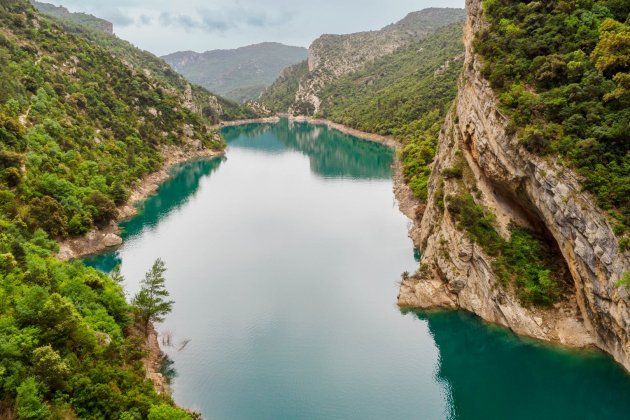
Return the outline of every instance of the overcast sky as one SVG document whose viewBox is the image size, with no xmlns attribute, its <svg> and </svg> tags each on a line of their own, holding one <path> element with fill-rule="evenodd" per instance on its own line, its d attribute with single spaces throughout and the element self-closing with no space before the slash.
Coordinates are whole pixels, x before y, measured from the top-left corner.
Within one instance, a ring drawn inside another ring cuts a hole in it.
<svg viewBox="0 0 630 420">
<path fill-rule="evenodd" d="M 39 0 L 65 6 L 70 10 L 90 13 L 113 22 L 116 34 L 142 48 L 160 55 L 182 50 L 202 51 L 232 48 L 267 41 L 273 41 L 308 47 L 313 40 L 323 33 L 348 33 L 366 30 L 378 29 L 403 17 L 408 13 L 428 7 L 464 7 L 464 0 L 176 0 Z"/>
</svg>

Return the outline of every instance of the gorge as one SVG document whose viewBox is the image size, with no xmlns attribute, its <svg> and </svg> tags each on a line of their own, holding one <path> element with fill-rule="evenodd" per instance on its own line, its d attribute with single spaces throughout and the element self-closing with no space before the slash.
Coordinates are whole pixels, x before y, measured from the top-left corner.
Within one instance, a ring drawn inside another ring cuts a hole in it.
<svg viewBox="0 0 630 420">
<path fill-rule="evenodd" d="M 627 417 L 630 362 L 630 50 L 630 4 L 622 0 L 547 1 L 467 0 L 466 9 L 428 8 L 374 31 L 319 36 L 307 50 L 270 43 L 204 54 L 185 52 L 168 57 L 172 65 L 116 36 L 112 22 L 34 0 L 0 1 L 0 419 L 103 418 L 121 419 L 280 418 L 618 419 Z M 143 275 L 157 257 L 167 261 L 167 287 L 175 303 L 171 315 L 149 319 L 134 298 Z M 201 19 L 165 14 L 169 30 L 217 23 L 221 12 Z M 242 9 L 227 26 L 282 24 Z M 189 65 L 199 81 L 243 103 L 236 103 L 191 82 L 175 71 Z M 130 25 L 149 28 L 156 16 L 138 15 Z"/>
<path fill-rule="evenodd" d="M 520 338 L 461 312 L 400 312 L 394 304 L 398 286 L 392 280 L 402 269 L 415 270 L 413 244 L 406 236 L 407 220 L 399 211 L 392 192 L 392 152 L 385 147 L 349 136 L 324 126 L 285 120 L 275 123 L 227 127 L 221 130 L 229 145 L 225 158 L 183 164 L 142 206 L 138 216 L 122 224 L 125 243 L 119 250 L 87 259 L 87 263 L 106 271 L 121 263 L 129 293 L 138 290 L 136 281 L 157 254 L 168 262 L 168 286 L 177 305 L 160 329 L 162 346 L 177 372 L 172 384 L 175 402 L 199 411 L 207 418 L 365 418 L 402 417 L 482 419 L 496 417 L 553 419 L 565 414 L 575 418 L 617 418 L 629 410 L 623 395 L 630 379 L 611 359 L 595 351 L 567 351 Z"/>
</svg>

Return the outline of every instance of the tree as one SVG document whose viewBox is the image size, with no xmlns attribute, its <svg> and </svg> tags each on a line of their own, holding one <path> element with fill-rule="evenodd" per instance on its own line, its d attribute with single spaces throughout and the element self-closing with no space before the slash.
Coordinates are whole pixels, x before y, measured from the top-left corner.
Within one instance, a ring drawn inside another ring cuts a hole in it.
<svg viewBox="0 0 630 420">
<path fill-rule="evenodd" d="M 106 226 L 109 222 L 117 217 L 118 211 L 114 202 L 114 201 L 99 191 L 94 191 L 84 199 L 84 203 L 90 210 L 94 222 L 97 226 L 102 227 Z"/>
<path fill-rule="evenodd" d="M 62 388 L 66 379 L 70 376 L 71 372 L 67 364 L 55 350 L 49 345 L 37 348 L 33 352 L 32 358 L 34 371 L 44 383 L 46 383 L 53 391 Z"/>
<path fill-rule="evenodd" d="M 141 290 L 134 296 L 133 303 L 138 319 L 142 324 L 146 335 L 148 331 L 149 322 L 159 322 L 164 320 L 164 316 L 171 312 L 174 301 L 167 300 L 169 293 L 165 287 L 165 280 L 164 273 L 166 270 L 164 263 L 159 257 L 153 265 L 150 271 L 146 273 L 145 277 L 141 284 Z"/>
<path fill-rule="evenodd" d="M 48 196 L 40 198 L 35 198 L 31 200 L 27 217 L 27 220 L 30 225 L 37 228 L 41 228 L 54 236 L 64 237 L 67 232 L 67 225 L 68 221 L 63 208 L 59 202 L 52 197 Z"/>
<path fill-rule="evenodd" d="M 181 409 L 167 405 L 168 404 L 163 404 L 159 405 L 156 405 L 151 408 L 149 412 L 148 419 L 151 420 L 189 420 L 193 418 L 193 417 Z"/>
<path fill-rule="evenodd" d="M 16 405 L 18 417 L 21 419 L 46 419 L 50 418 L 50 411 L 47 405 L 43 402 L 39 391 L 37 381 L 31 377 L 25 380 L 17 389 L 17 394 Z"/>
<path fill-rule="evenodd" d="M 110 274 L 110 278 L 118 284 L 122 284 L 125 280 L 123 275 L 122 274 L 121 269 L 121 265 L 119 264 L 114 267 Z"/>
</svg>

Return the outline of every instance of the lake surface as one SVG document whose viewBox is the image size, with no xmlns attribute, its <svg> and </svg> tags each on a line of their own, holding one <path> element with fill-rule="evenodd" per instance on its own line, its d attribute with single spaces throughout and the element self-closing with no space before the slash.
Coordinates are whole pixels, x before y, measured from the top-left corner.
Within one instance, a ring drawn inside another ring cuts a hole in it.
<svg viewBox="0 0 630 420">
<path fill-rule="evenodd" d="M 164 348 L 177 372 L 172 385 L 175 402 L 200 411 L 209 419 L 620 419 L 630 416 L 630 376 L 602 353 L 568 351 L 517 338 L 506 330 L 485 325 L 472 315 L 459 312 L 403 313 L 395 306 L 399 274 L 417 268 L 412 242 L 407 237 L 408 220 L 398 211 L 392 190 L 392 150 L 323 127 L 285 121 L 275 125 L 263 124 L 227 128 L 222 131 L 230 146 L 226 158 L 188 163 L 175 169 L 173 178 L 162 185 L 157 194 L 146 201 L 139 216 L 123 224 L 125 244 L 120 250 L 85 260 L 106 272 L 121 262 L 129 295 L 136 293 L 140 279 L 158 256 L 167 263 L 167 286 L 177 304 L 158 331 L 172 343 Z"/>
</svg>

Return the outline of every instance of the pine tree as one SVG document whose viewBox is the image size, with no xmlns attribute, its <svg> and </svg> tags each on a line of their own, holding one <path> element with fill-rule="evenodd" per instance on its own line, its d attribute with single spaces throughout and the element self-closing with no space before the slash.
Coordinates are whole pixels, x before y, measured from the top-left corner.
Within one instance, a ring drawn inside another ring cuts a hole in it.
<svg viewBox="0 0 630 420">
<path fill-rule="evenodd" d="M 147 335 L 150 322 L 159 322 L 164 320 L 164 316 L 171 312 L 174 301 L 167 300 L 169 293 L 165 287 L 165 281 L 164 272 L 167 270 L 164 263 L 159 257 L 153 265 L 150 271 L 146 273 L 145 277 L 141 284 L 141 290 L 134 296 L 133 303 L 137 315 L 144 328 L 145 333 Z"/>
</svg>

